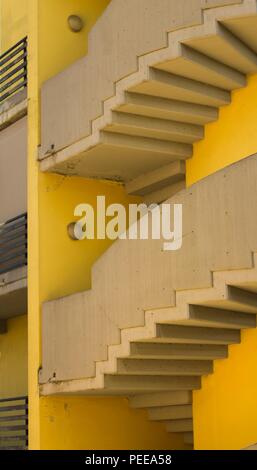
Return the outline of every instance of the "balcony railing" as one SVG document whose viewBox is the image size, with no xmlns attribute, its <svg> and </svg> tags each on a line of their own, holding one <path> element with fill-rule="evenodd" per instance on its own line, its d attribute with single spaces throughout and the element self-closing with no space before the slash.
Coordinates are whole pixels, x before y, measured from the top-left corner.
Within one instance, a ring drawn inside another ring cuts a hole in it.
<svg viewBox="0 0 257 470">
<path fill-rule="evenodd" d="M 23 38 L 22 40 L 17 43 L 12 47 L 0 56 L 0 104 L 7 99 L 19 91 L 23 89 L 27 86 L 27 38 Z"/>
<path fill-rule="evenodd" d="M 26 450 L 28 447 L 28 397 L 16 397 L 14 398 L 4 399 L 0 400 L 0 450 Z"/>
<path fill-rule="evenodd" d="M 23 214 L 15 218 L 11 219 L 0 226 L 0 275 L 6 273 L 23 266 L 27 266 L 27 214 Z"/>
</svg>

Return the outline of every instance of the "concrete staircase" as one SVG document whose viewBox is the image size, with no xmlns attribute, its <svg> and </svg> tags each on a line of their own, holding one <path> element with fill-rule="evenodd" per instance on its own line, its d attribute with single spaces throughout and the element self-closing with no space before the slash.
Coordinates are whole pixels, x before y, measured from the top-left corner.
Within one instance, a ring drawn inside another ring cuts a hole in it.
<svg viewBox="0 0 257 470">
<path fill-rule="evenodd" d="M 251 31 L 257 27 L 257 4 L 251 0 L 245 0 L 229 6 L 226 1 L 202 6 L 203 25 L 187 27 L 168 33 L 168 46 L 138 58 L 138 70 L 115 83 L 115 95 L 103 101 L 103 114 L 92 121 L 91 134 L 61 150 L 55 147 L 52 155 L 41 149 L 41 170 L 46 171 L 56 171 L 63 174 L 77 174 L 83 176 L 112 179 L 124 182 L 128 193 L 132 195 L 140 195 L 148 202 L 162 202 L 184 187 L 185 177 L 184 161 L 190 158 L 193 152 L 193 144 L 203 138 L 205 125 L 218 119 L 219 108 L 230 104 L 232 91 L 247 86 L 247 75 L 257 73 L 257 41 Z M 57 82 L 46 86 L 47 91 L 45 99 L 43 87 L 43 121 L 44 119 L 44 102 L 48 99 L 46 106 L 52 117 L 57 110 L 48 108 L 52 92 L 57 104 L 56 94 L 62 86 L 62 75 L 56 78 Z M 97 40 L 99 31 L 97 27 L 91 38 L 91 45 Z M 90 63 L 98 60 L 90 52 L 86 60 Z M 69 115 L 73 110 L 61 108 L 58 113 Z M 106 11 L 111 24 L 112 16 L 111 9 Z M 58 101 L 63 108 L 65 100 L 60 96 Z M 74 95 L 74 80 L 72 82 L 70 93 Z M 69 81 L 64 88 L 68 94 Z M 93 73 L 87 65 L 87 74 Z M 75 68 L 70 71 L 71 76 L 75 72 Z M 79 117 L 85 121 L 85 115 Z M 78 97 L 77 103 L 83 99 Z"/>
<path fill-rule="evenodd" d="M 213 272 L 213 286 L 209 288 L 180 291 L 176 292 L 176 306 L 167 308 L 147 310 L 145 314 L 145 325 L 141 327 L 122 329 L 121 334 L 121 343 L 117 345 L 110 345 L 108 349 L 108 360 L 96 363 L 96 378 L 59 383 L 45 384 L 40 388 L 44 396 L 50 393 L 73 393 L 72 388 L 78 392 L 83 386 L 83 393 L 127 396 L 131 407 L 147 409 L 150 420 L 164 423 L 168 432 L 175 433 L 183 433 L 185 443 L 193 446 L 193 423 L 192 392 L 201 388 L 201 377 L 213 373 L 215 360 L 227 359 L 229 352 L 229 345 L 240 344 L 242 330 L 256 327 L 257 303 L 257 255 L 253 255 L 253 269 Z"/>
<path fill-rule="evenodd" d="M 223 285 L 224 296 L 218 300 L 211 297 L 212 289 L 210 289 L 210 299 L 201 304 L 187 304 L 187 315 L 185 319 L 175 319 L 178 307 L 171 308 L 169 312 L 165 309 L 146 312 L 146 335 L 140 340 L 129 341 L 129 354 L 123 358 L 117 358 L 115 374 L 104 375 L 104 386 L 109 390 L 131 394 L 130 401 L 131 407 L 148 409 L 149 420 L 163 422 L 168 432 L 184 434 L 185 443 L 193 445 L 193 424 L 192 391 L 201 388 L 201 377 L 213 373 L 214 360 L 228 358 L 230 344 L 239 344 L 241 340 L 241 330 L 256 327 L 257 302 L 257 293 L 242 289 L 232 285 Z M 182 297 L 190 298 L 190 291 L 185 291 L 177 294 L 177 302 Z M 157 320 L 158 316 L 166 317 L 166 322 Z M 131 338 L 133 332 L 127 332 Z M 219 273 L 218 277 L 223 275 L 226 273 Z M 192 292 L 194 297 L 197 292 Z M 152 335 L 149 330 L 154 330 Z"/>
</svg>

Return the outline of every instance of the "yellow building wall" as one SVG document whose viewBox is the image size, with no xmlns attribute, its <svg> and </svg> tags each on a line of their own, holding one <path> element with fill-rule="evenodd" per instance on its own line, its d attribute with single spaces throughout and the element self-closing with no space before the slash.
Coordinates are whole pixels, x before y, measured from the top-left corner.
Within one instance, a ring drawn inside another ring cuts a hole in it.
<svg viewBox="0 0 257 470">
<path fill-rule="evenodd" d="M 257 109 L 256 105 L 257 95 L 257 74 L 248 78 L 248 85 L 244 88 L 232 92 L 232 101 L 230 105 L 220 108 L 219 116 L 218 120 L 205 126 L 205 136 L 203 140 L 194 145 L 193 158 L 187 161 L 186 168 L 187 187 L 201 179 L 223 168 L 228 165 L 247 157 L 257 152 L 257 128 L 256 124 L 257 120 Z"/>
<path fill-rule="evenodd" d="M 251 330 L 242 332 L 242 341 L 240 345 L 234 345 L 229 347 L 229 358 L 226 360 L 215 361 L 214 374 L 202 379 L 202 390 L 194 392 L 193 397 L 194 430 L 195 446 L 196 450 L 238 450 L 249 446 L 257 442 L 257 376 L 256 369 L 257 347 L 257 330 Z"/>
<path fill-rule="evenodd" d="M 109 2 L 101 0 L 97 1 L 39 0 L 29 0 L 29 132 L 28 178 L 29 248 L 29 265 L 28 269 L 29 297 L 29 422 L 30 449 L 104 449 L 117 448 L 122 449 L 137 448 L 156 449 L 181 447 L 181 437 L 169 436 L 162 425 L 150 423 L 145 414 L 130 409 L 125 399 L 115 398 L 57 397 L 39 398 L 38 371 L 41 365 L 41 306 L 43 301 L 91 287 L 91 268 L 95 261 L 109 245 L 109 241 L 91 241 L 75 242 L 70 240 L 67 234 L 67 225 L 74 220 L 73 214 L 75 206 L 79 203 L 89 203 L 96 205 L 96 195 L 106 195 L 107 203 L 116 202 L 127 204 L 129 200 L 121 185 L 112 183 L 40 173 L 37 161 L 37 150 L 40 143 L 40 86 L 48 78 L 57 73 L 76 59 L 86 53 L 88 31 Z M 67 27 L 67 17 L 72 13 L 80 14 L 87 22 L 87 28 L 79 34 L 71 33 Z"/>
<path fill-rule="evenodd" d="M 28 23 L 28 0 L 0 0 L 0 50 L 2 54 L 4 52 L 21 39 L 27 35 Z"/>
<path fill-rule="evenodd" d="M 229 359 L 215 362 L 214 375 L 203 378 L 201 390 L 193 393 L 194 432 L 195 448 L 199 450 L 218 449 L 241 449 L 257 442 L 257 375 L 256 371 L 257 345 L 257 330 L 242 332 L 242 344 L 229 347 Z M 232 103 L 220 110 L 219 120 L 206 126 L 205 136 L 204 140 L 194 145 L 194 151 L 193 158 L 187 162 L 187 185 L 189 186 L 206 176 L 257 152 L 257 75 L 249 78 L 247 87 L 232 93 Z"/>
<path fill-rule="evenodd" d="M 66 449 L 81 450 L 122 450 L 151 449 L 155 450 L 168 449 L 183 449 L 184 446 L 180 435 L 169 435 L 166 431 L 164 425 L 151 423 L 148 418 L 146 412 L 130 409 L 126 398 L 110 398 L 62 397 L 43 399 L 41 405 L 41 449 L 46 450 L 62 450 Z"/>
<path fill-rule="evenodd" d="M 28 383 L 27 362 L 28 358 L 27 349 L 27 316 L 26 315 L 8 320 L 8 331 L 5 335 L 0 335 L 0 399 L 27 395 L 28 391 Z"/>
</svg>

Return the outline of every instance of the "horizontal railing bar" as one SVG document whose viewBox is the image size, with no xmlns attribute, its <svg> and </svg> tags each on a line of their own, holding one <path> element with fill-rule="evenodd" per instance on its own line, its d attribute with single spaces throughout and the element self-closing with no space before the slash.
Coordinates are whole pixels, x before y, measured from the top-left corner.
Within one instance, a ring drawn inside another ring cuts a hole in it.
<svg viewBox="0 0 257 470">
<path fill-rule="evenodd" d="M 0 450 L 8 450 L 8 451 L 10 450 L 23 451 L 27 450 L 27 447 L 21 446 L 23 445 L 19 446 L 8 446 L 2 447 L 0 444 Z"/>
<path fill-rule="evenodd" d="M 27 260 L 23 260 L 22 262 L 14 264 L 7 268 L 0 269 L 0 275 L 7 273 L 24 266 L 27 266 Z"/>
<path fill-rule="evenodd" d="M 3 274 L 8 273 L 17 269 L 21 267 L 27 266 L 27 259 L 23 258 L 25 259 L 19 260 L 19 261 L 12 264 L 6 265 L 0 269 L 0 274 Z"/>
<path fill-rule="evenodd" d="M 20 80 L 22 80 L 26 75 L 26 71 L 23 71 L 23 72 L 15 77 L 11 80 L 5 85 L 0 88 L 0 94 L 1 94 L 9 88 Z"/>
<path fill-rule="evenodd" d="M 0 400 L 0 450 L 28 450 L 28 396 L 16 396 L 18 397 L 2 398 Z"/>
<path fill-rule="evenodd" d="M 23 61 L 22 64 L 21 64 L 10 72 L 2 77 L 0 80 L 0 85 L 5 82 L 11 77 L 17 73 L 21 70 L 26 68 L 27 66 L 25 61 Z M 7 87 L 8 88 L 11 83 L 12 82 L 8 82 Z M 1 77 L 1 73 L 0 71 L 0 75 Z"/>
<path fill-rule="evenodd" d="M 0 407 L 0 413 L 10 411 L 26 410 L 28 409 L 28 405 L 26 404 L 22 404 L 24 405 L 20 405 L 8 406 Z"/>
<path fill-rule="evenodd" d="M 5 224 L 9 224 L 18 220 L 18 219 L 25 218 L 27 219 L 27 213 L 25 212 L 17 216 L 7 220 L 5 223 Z"/>
<path fill-rule="evenodd" d="M 0 243 L 0 257 L 8 252 L 12 253 L 16 253 L 18 248 L 24 247 L 26 250 L 27 246 L 27 239 L 24 237 L 20 237 L 14 240 L 16 241 L 13 241 L 12 239 L 10 243 L 6 243 L 2 245 Z"/>
<path fill-rule="evenodd" d="M 10 245 L 9 245 L 3 249 L 2 250 L 0 245 L 0 258 L 1 260 L 1 255 L 5 254 L 7 251 L 12 252 L 16 252 L 17 248 L 24 247 L 25 251 L 27 247 L 27 240 L 25 239 L 26 240 L 21 240 L 17 242 Z"/>
<path fill-rule="evenodd" d="M 1 422 L 5 423 L 14 421 L 16 422 L 27 421 L 28 417 L 28 416 L 27 412 L 26 414 L 16 415 L 12 415 L 1 417 L 0 418 L 0 424 Z"/>
<path fill-rule="evenodd" d="M 26 432 L 28 428 L 29 427 L 25 424 L 26 425 L 20 425 L 4 426 L 0 426 L 0 433 L 3 432 L 22 431 Z M 1 438 L 1 433 L 0 435 L 0 440 Z"/>
<path fill-rule="evenodd" d="M 0 71 L 0 76 L 4 74 L 14 66 L 20 62 L 23 59 L 26 64 L 27 60 L 25 60 L 27 57 L 27 50 L 25 49 L 24 53 L 16 58 L 5 67 L 3 67 Z"/>
<path fill-rule="evenodd" d="M 27 44 L 25 43 L 23 43 L 22 46 L 19 47 L 14 50 L 8 56 L 6 55 L 3 59 L 3 56 L 0 57 L 0 67 L 1 67 L 7 63 L 21 52 L 27 49 Z"/>
<path fill-rule="evenodd" d="M 27 241 L 27 231 L 20 231 L 19 233 L 15 233 L 12 237 L 10 235 L 7 239 L 7 237 L 1 239 L 1 236 L 0 239 L 0 250 L 2 249 L 7 251 L 9 246 L 10 246 L 15 243 L 24 241 L 25 244 Z"/>
<path fill-rule="evenodd" d="M 27 219 L 23 218 L 16 221 L 15 222 L 2 224 L 0 227 L 0 233 L 5 233 L 20 227 L 28 225 L 27 224 Z"/>
<path fill-rule="evenodd" d="M 23 239 L 17 239 L 17 243 L 16 241 L 11 245 L 1 245 L 0 243 L 0 257 L 4 255 L 6 253 L 16 253 L 17 249 L 23 247 L 24 247 L 25 250 L 27 250 L 27 238 L 24 237 Z"/>
<path fill-rule="evenodd" d="M 22 219 L 21 221 L 11 224 L 7 224 L 0 226 L 0 237 L 9 233 L 11 233 L 18 229 L 22 228 L 27 226 L 27 219 Z"/>
<path fill-rule="evenodd" d="M 0 441 L 7 442 L 19 441 L 26 442 L 26 436 L 20 435 L 18 436 L 0 436 Z"/>
<path fill-rule="evenodd" d="M 0 446 L 0 450 L 18 450 L 22 451 L 24 450 L 28 450 L 28 448 L 23 446 L 9 446 L 11 447 L 7 446 L 3 447 Z"/>
<path fill-rule="evenodd" d="M 0 226 L 0 236 L 11 232 L 22 227 L 26 227 L 27 225 L 27 219 L 21 219 L 21 220 L 11 224 L 5 224 Z"/>
<path fill-rule="evenodd" d="M 22 38 L 22 39 L 12 46 L 2 54 L 0 56 L 0 60 L 11 52 L 19 46 L 21 45 L 19 44 L 23 44 L 27 45 L 27 37 L 26 37 Z"/>
<path fill-rule="evenodd" d="M 27 213 L 20 214 L 21 215 L 11 219 L 6 222 L 0 226 L 0 275 L 6 273 L 23 266 L 27 266 Z"/>
<path fill-rule="evenodd" d="M 27 266 L 27 258 L 24 257 L 18 261 L 15 260 L 13 263 L 8 264 L 0 265 L 0 274 L 8 273 L 17 269 L 18 268 L 22 267 Z"/>
<path fill-rule="evenodd" d="M 3 403 L 7 402 L 22 401 L 26 401 L 27 403 L 28 399 L 28 396 L 16 396 L 18 397 L 14 397 L 4 398 L 0 399 L 0 404 Z"/>
<path fill-rule="evenodd" d="M 27 85 L 27 37 L 25 37 L 11 47 L 0 56 L 0 85 L 2 85 L 0 89 L 0 103 L 4 102 L 7 99 L 13 95 L 20 90 L 25 88 Z M 18 72 L 22 71 L 22 73 Z"/>
<path fill-rule="evenodd" d="M 26 264 L 26 254 L 24 253 L 23 255 L 19 255 L 19 256 L 13 258 L 13 260 L 3 261 L 5 262 L 1 263 L 0 264 L 1 269 L 5 270 L 7 269 L 8 271 L 16 265 L 22 263 L 23 265 Z"/>
<path fill-rule="evenodd" d="M 17 92 L 21 89 L 25 88 L 27 85 L 27 77 L 26 80 L 25 80 L 10 91 L 6 93 L 2 96 L 0 98 L 0 103 L 2 102 L 6 99 L 13 95 L 13 94 Z"/>
<path fill-rule="evenodd" d="M 23 240 L 26 244 L 27 238 L 27 232 L 25 231 L 26 232 L 21 232 L 12 237 L 11 236 L 5 239 L 1 239 L 1 236 L 0 239 L 0 249 L 3 247 L 5 247 L 5 249 L 9 249 L 8 248 L 12 243 L 16 243 L 17 239 L 18 241 L 22 241 Z"/>
<path fill-rule="evenodd" d="M 0 243 L 1 245 L 5 245 L 23 237 L 26 237 L 27 235 L 27 227 L 25 226 L 21 226 L 19 227 L 18 227 L 13 230 L 9 230 L 5 232 L 4 233 L 0 231 Z"/>
<path fill-rule="evenodd" d="M 12 260 L 19 258 L 25 255 L 26 255 L 26 247 L 23 247 L 25 248 L 21 250 L 16 252 L 17 253 L 10 254 L 12 255 L 8 254 L 7 256 L 0 256 L 0 265 L 3 264 L 5 264 Z"/>
</svg>

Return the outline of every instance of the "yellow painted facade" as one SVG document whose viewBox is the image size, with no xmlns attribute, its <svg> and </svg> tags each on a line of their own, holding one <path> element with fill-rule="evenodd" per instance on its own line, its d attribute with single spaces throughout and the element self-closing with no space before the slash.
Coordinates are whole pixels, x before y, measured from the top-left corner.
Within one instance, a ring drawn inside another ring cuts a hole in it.
<svg viewBox="0 0 257 470">
<path fill-rule="evenodd" d="M 11 47 L 17 42 L 24 37 L 27 36 L 28 26 L 28 0 L 2 0 L 0 3 L 0 20 L 1 24 L 0 35 L 0 48 L 1 52 L 5 51 Z"/>
<path fill-rule="evenodd" d="M 150 422 L 145 412 L 129 408 L 128 401 L 123 398 L 60 397 L 41 399 L 40 411 L 41 427 L 41 450 L 62 450 L 66 449 L 81 450 L 85 449 L 106 450 L 115 449 L 119 450 L 146 449 L 184 449 L 185 447 L 179 435 L 169 435 L 166 431 L 164 425 Z"/>
<path fill-rule="evenodd" d="M 193 410 L 195 422 L 195 449 L 206 450 L 237 450 L 245 448 L 256 443 L 257 427 L 257 383 L 256 366 L 257 344 L 257 335 L 256 330 L 242 332 L 242 340 L 240 345 L 234 345 L 229 347 L 229 358 L 226 360 L 215 361 L 214 374 L 210 376 L 206 377 L 202 380 L 202 390 L 194 392 L 193 403 Z"/>
<path fill-rule="evenodd" d="M 90 288 L 92 265 L 110 244 L 106 241 L 82 242 L 78 244 L 67 237 L 66 227 L 73 219 L 73 210 L 78 203 L 85 202 L 95 205 L 97 195 L 106 195 L 109 202 L 128 204 L 130 200 L 120 184 L 40 173 L 37 161 L 37 153 L 40 142 L 40 87 L 45 80 L 53 76 L 86 53 L 88 32 L 111 0 L 1 0 L 1 51 L 5 50 L 27 34 L 29 38 L 28 120 L 29 124 L 28 147 L 28 215 L 29 219 L 28 306 L 28 376 L 30 416 L 29 423 L 30 449 L 144 449 L 183 448 L 181 437 L 167 435 L 163 425 L 151 423 L 144 412 L 131 410 L 126 399 L 71 397 L 39 398 L 38 373 L 41 363 L 41 302 Z M 194 405 L 195 441 L 196 449 L 238 449 L 255 442 L 257 416 L 257 381 L 256 377 L 257 331 L 243 332 L 241 345 L 230 347 L 230 359 L 215 362 L 215 373 L 204 379 L 202 391 L 194 392 Z M 194 145 L 194 157 L 187 162 L 187 182 L 189 186 L 204 177 L 257 151 L 256 117 L 257 76 L 250 77 L 247 88 L 232 93 L 232 104 L 221 109 L 219 120 L 206 126 L 205 139 Z M 0 396 L 4 397 L 24 394 L 27 390 L 27 315 L 8 321 L 8 334 L 0 337 Z M 82 15 L 87 27 L 79 34 L 70 33 L 65 19 L 73 13 Z M 252 427 L 248 425 L 250 414 Z"/>
<path fill-rule="evenodd" d="M 253 75 L 248 78 L 248 84 L 245 88 L 238 90 L 232 92 L 232 97 L 231 104 L 220 108 L 218 120 L 205 126 L 205 138 L 194 145 L 194 149 L 193 158 L 187 161 L 187 170 L 186 174 L 188 186 L 213 173 L 231 164 L 256 153 L 257 147 L 256 121 L 257 115 L 257 110 L 255 105 L 257 97 L 257 76 Z"/>
<path fill-rule="evenodd" d="M 4 335 L 0 335 L 0 398 L 2 399 L 12 397 L 26 396 L 28 392 L 28 377 L 27 364 L 28 360 L 27 347 L 27 315 L 22 316 L 11 319 L 7 322 L 8 332 Z"/>
</svg>

